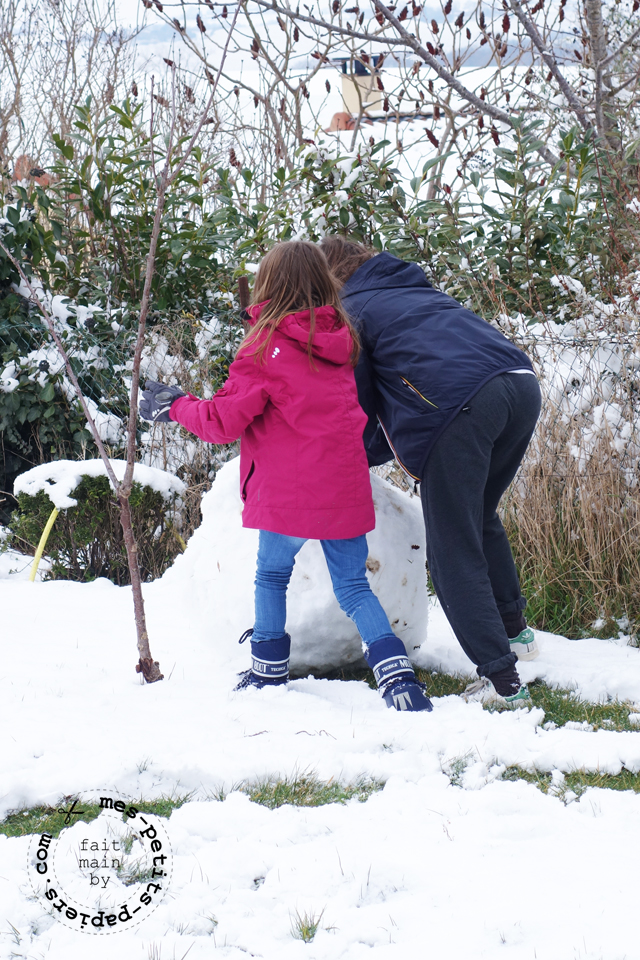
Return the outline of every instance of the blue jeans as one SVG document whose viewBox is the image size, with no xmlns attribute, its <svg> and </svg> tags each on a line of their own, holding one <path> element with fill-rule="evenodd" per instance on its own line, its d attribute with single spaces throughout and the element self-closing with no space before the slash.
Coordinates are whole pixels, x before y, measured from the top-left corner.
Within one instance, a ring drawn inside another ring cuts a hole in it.
<svg viewBox="0 0 640 960">
<path fill-rule="evenodd" d="M 367 538 L 363 535 L 357 538 L 320 541 L 329 570 L 335 594 L 341 608 L 354 622 L 366 646 L 384 637 L 393 636 L 393 632 L 382 606 L 372 591 L 366 576 L 366 560 L 368 555 Z M 285 632 L 286 612 L 286 594 L 296 556 L 307 540 L 260 530 L 255 591 L 255 620 L 252 641 L 257 642 L 282 638 Z"/>
</svg>

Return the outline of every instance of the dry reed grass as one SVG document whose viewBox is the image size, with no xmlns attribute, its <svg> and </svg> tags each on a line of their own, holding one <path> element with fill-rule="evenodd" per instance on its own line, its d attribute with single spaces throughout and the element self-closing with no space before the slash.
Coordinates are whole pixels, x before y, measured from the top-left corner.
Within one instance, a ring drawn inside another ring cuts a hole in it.
<svg viewBox="0 0 640 960">
<path fill-rule="evenodd" d="M 519 474 L 503 501 L 502 514 L 528 601 L 527 619 L 539 628 L 575 637 L 595 633 L 610 636 L 617 631 L 621 618 L 625 632 L 634 632 L 634 624 L 640 621 L 640 491 L 637 478 L 640 462 L 639 343 L 636 336 L 630 336 L 626 320 L 595 338 L 536 342 L 527 347 L 539 370 L 544 399 L 541 419 Z"/>
</svg>

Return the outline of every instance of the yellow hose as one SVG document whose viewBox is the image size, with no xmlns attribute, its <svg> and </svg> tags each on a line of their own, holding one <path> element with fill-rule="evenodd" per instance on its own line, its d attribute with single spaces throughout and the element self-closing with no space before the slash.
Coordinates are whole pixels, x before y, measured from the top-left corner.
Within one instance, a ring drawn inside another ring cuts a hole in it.
<svg viewBox="0 0 640 960">
<path fill-rule="evenodd" d="M 38 568 L 48 537 L 59 512 L 58 508 L 54 507 L 41 536 L 34 558 L 29 580 L 34 583 L 36 577 Z"/>
</svg>

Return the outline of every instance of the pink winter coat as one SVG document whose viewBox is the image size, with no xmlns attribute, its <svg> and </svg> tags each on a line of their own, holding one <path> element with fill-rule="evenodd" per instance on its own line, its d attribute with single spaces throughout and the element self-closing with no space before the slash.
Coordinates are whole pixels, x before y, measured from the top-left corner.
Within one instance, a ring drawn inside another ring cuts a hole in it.
<svg viewBox="0 0 640 960">
<path fill-rule="evenodd" d="M 315 310 L 316 326 L 312 350 L 315 368 L 310 365 L 307 350 L 310 318 L 308 310 L 285 317 L 276 330 L 262 359 L 255 360 L 252 347 L 244 349 L 230 367 L 227 381 L 211 400 L 200 400 L 190 395 L 174 401 L 169 416 L 205 441 L 223 444 L 241 439 L 240 480 L 244 526 L 308 539 L 343 539 L 357 537 L 375 528 L 375 520 L 368 466 L 362 436 L 368 418 L 359 405 L 353 370 L 349 362 L 351 339 L 347 328 L 338 325 L 334 308 L 325 306 Z M 259 317 L 261 305 L 250 308 L 254 321 Z"/>
</svg>

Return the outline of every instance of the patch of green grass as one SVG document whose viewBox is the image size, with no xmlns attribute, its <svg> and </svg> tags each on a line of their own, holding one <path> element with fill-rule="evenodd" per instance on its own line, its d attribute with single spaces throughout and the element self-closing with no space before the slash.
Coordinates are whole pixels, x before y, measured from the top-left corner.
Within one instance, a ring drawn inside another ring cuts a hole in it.
<svg viewBox="0 0 640 960">
<path fill-rule="evenodd" d="M 366 667 L 356 668 L 347 667 L 325 672 L 315 674 L 319 679 L 349 681 L 365 681 L 372 689 L 376 689 L 376 685 L 373 672 Z M 299 676 L 308 676 L 305 672 Z M 291 676 L 295 678 L 293 672 Z"/>
<path fill-rule="evenodd" d="M 629 716 L 633 706 L 627 702 L 615 700 L 597 703 L 582 700 L 575 692 L 565 689 L 555 689 L 539 680 L 533 680 L 528 686 L 534 706 L 542 708 L 545 713 L 545 724 L 561 727 L 568 723 L 589 723 L 595 732 L 600 729 L 615 731 L 640 731 L 640 726 L 629 721 Z M 418 670 L 416 672 L 419 679 L 426 684 L 429 695 L 435 697 L 460 694 L 472 678 Z M 493 711 L 505 708 L 486 705 L 485 709 Z"/>
<path fill-rule="evenodd" d="M 63 796 L 54 807 L 46 806 L 38 806 L 11 811 L 0 823 L 0 833 L 10 837 L 16 837 L 47 832 L 57 838 L 62 830 L 76 822 L 90 823 L 99 816 L 101 809 L 99 805 L 82 803 L 77 796 Z M 142 800 L 137 802 L 143 811 L 162 817 L 169 817 L 172 811 L 192 799 L 193 793 L 183 794 L 175 794 L 146 802 Z M 76 800 L 76 810 L 82 811 L 82 815 L 74 815 L 68 818 L 67 812 Z"/>
<path fill-rule="evenodd" d="M 309 914 L 305 913 L 301 914 L 297 911 L 291 922 L 292 936 L 306 943 L 312 942 L 318 930 L 324 911 L 319 914 Z"/>
<path fill-rule="evenodd" d="M 255 781 L 248 781 L 237 784 L 233 789 L 243 792 L 254 802 L 272 809 L 288 804 L 295 806 L 317 806 L 333 803 L 343 804 L 352 798 L 364 803 L 373 793 L 384 788 L 384 782 L 367 778 L 362 778 L 347 784 L 332 780 L 324 781 L 311 772 L 287 777 L 276 776 Z M 47 832 L 56 838 L 69 823 L 65 823 L 66 812 L 77 797 L 62 797 L 57 807 L 39 806 L 10 812 L 0 824 L 0 833 L 11 838 Z M 150 801 L 136 800 L 136 805 L 143 811 L 168 819 L 174 809 L 178 809 L 194 797 L 192 792 L 184 795 L 175 794 Z M 80 821 L 89 823 L 99 816 L 101 809 L 99 805 L 85 804 L 78 801 L 76 807 L 83 814 L 72 818 L 73 823 Z M 209 798 L 218 801 L 225 800 L 225 790 L 218 790 Z M 133 837 L 125 839 L 125 852 L 130 852 Z M 134 875 L 131 883 L 141 878 Z"/>
<path fill-rule="evenodd" d="M 451 785 L 461 787 L 463 784 L 463 779 L 466 769 L 475 760 L 475 751 L 471 750 L 464 754 L 454 757 L 442 764 L 442 770 L 449 778 Z"/>
<path fill-rule="evenodd" d="M 416 673 L 420 681 L 426 684 L 429 697 L 439 697 L 461 693 L 473 678 L 416 669 Z M 323 679 L 350 681 L 365 681 L 372 689 L 376 690 L 376 682 L 372 671 L 367 668 L 345 668 L 321 675 Z"/>
<path fill-rule="evenodd" d="M 470 676 L 451 675 L 434 671 L 429 672 L 421 669 L 417 669 L 416 673 L 419 680 L 426 684 L 427 692 L 430 697 L 437 698 L 452 695 L 458 695 L 463 692 L 467 685 L 475 678 Z"/>
<path fill-rule="evenodd" d="M 562 726 L 568 722 L 587 722 L 596 730 L 602 729 L 616 731 L 640 731 L 638 725 L 630 722 L 629 717 L 631 706 L 628 702 L 613 700 L 606 702 L 594 703 L 580 699 L 573 691 L 559 689 L 554 689 L 537 680 L 528 685 L 532 700 L 535 706 L 540 707 L 545 711 L 545 724 L 554 723 L 558 726 Z"/>
<path fill-rule="evenodd" d="M 76 798 L 70 797 L 64 797 L 59 801 L 60 807 L 39 806 L 12 811 L 0 823 L 0 833 L 10 837 L 16 837 L 47 832 L 57 838 L 63 829 L 78 821 L 89 823 L 96 819 L 100 813 L 100 805 L 76 803 L 77 809 L 82 810 L 82 815 L 72 817 L 70 822 L 65 824 L 66 812 Z"/>
<path fill-rule="evenodd" d="M 560 788 L 553 785 L 551 774 L 538 771 L 528 771 L 513 765 L 503 773 L 501 779 L 511 781 L 522 780 L 534 784 L 545 793 L 553 792 L 561 798 L 565 797 L 568 790 L 580 797 L 588 787 L 602 788 L 620 790 L 631 790 L 640 794 L 640 774 L 623 769 L 619 774 L 615 775 L 593 771 L 589 772 L 581 771 L 575 771 L 565 774 L 564 782 Z"/>
<path fill-rule="evenodd" d="M 527 619 L 531 626 L 573 639 L 585 637 L 598 637 L 606 640 L 617 635 L 623 624 L 625 632 L 633 635 L 634 643 L 638 643 L 638 616 L 639 604 L 637 576 L 629 564 L 600 556 L 596 562 L 602 572 L 608 570 L 617 572 L 608 576 L 592 577 L 585 566 L 586 556 L 579 557 L 581 545 L 567 540 L 555 544 L 553 560 L 548 556 L 543 556 L 528 543 L 525 549 L 518 542 L 519 532 L 516 536 L 512 542 L 523 593 L 528 598 Z"/>
<path fill-rule="evenodd" d="M 616 731 L 640 731 L 640 725 L 629 722 L 630 704 L 616 700 L 600 703 L 594 703 L 580 699 L 574 692 L 566 689 L 553 689 L 538 679 L 528 684 L 534 706 L 542 708 L 545 712 L 545 722 L 562 726 L 569 722 L 579 723 L 586 722 L 593 726 L 594 730 L 602 729 Z M 433 698 L 461 694 L 469 683 L 475 678 L 471 676 L 452 675 L 440 672 L 423 670 L 418 668 L 416 672 L 418 679 L 426 685 L 428 695 Z M 373 689 L 377 688 L 372 670 L 363 669 L 344 669 L 323 675 L 323 679 L 336 679 L 350 681 L 365 681 Z M 488 706 L 484 708 L 493 711 L 506 709 L 501 707 Z"/>
<path fill-rule="evenodd" d="M 320 780 L 313 772 L 282 778 L 278 777 L 270 778 L 253 783 L 242 784 L 237 788 L 247 794 L 252 801 L 272 809 L 288 804 L 295 806 L 318 806 L 333 803 L 343 804 L 352 799 L 364 802 L 375 792 L 383 788 L 384 782 L 362 778 L 350 784 L 343 784 L 331 779 L 327 781 Z"/>
<path fill-rule="evenodd" d="M 154 869 L 153 865 L 148 865 L 143 859 L 139 859 L 125 866 L 118 867 L 116 871 L 118 877 L 122 882 L 126 886 L 148 881 L 152 879 L 154 875 Z"/>
</svg>

